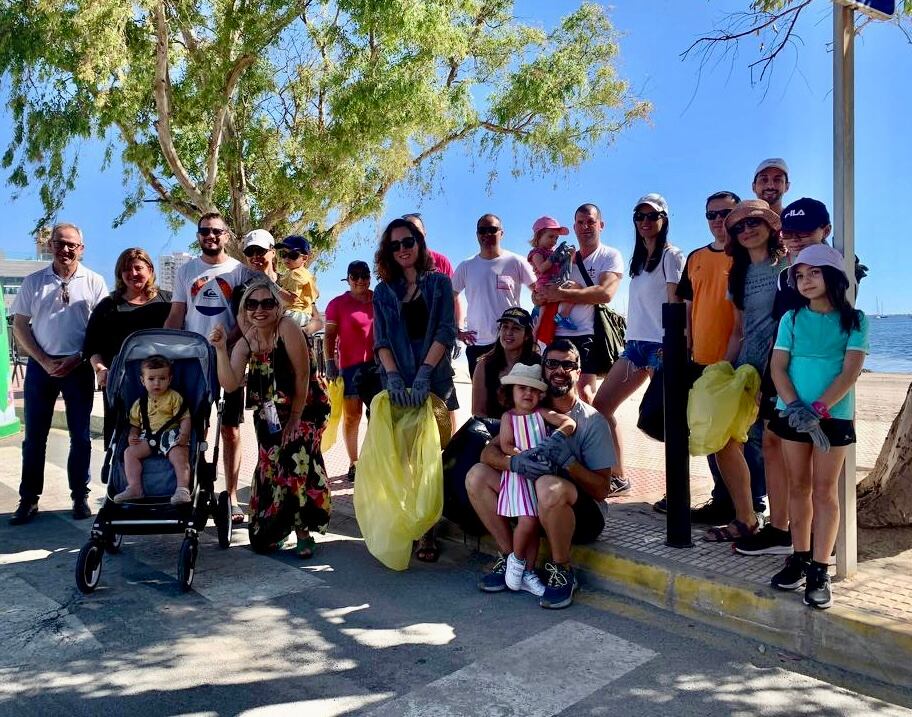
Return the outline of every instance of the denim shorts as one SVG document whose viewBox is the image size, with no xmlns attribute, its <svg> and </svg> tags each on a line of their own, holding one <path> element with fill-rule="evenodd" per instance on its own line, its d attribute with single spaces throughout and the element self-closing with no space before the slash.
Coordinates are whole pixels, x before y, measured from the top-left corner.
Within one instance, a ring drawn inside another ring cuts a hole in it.
<svg viewBox="0 0 912 717">
<path fill-rule="evenodd" d="M 622 356 L 632 363 L 638 369 L 658 369 L 662 361 L 661 356 L 662 344 L 648 341 L 631 340 L 625 342 L 625 347 Z"/>
</svg>

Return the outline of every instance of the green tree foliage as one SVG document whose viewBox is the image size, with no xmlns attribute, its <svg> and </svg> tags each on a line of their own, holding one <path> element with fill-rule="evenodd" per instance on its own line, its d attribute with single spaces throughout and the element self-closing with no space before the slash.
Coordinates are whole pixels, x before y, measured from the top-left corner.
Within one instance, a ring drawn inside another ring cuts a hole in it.
<svg viewBox="0 0 912 717">
<path fill-rule="evenodd" d="M 593 149 L 612 141 L 626 126 L 649 115 L 649 104 L 636 98 L 613 67 L 619 52 L 617 35 L 603 6 L 586 2 L 551 30 L 518 21 L 510 0 L 0 0 L 0 74 L 5 80 L 14 136 L 1 161 L 14 188 L 38 184 L 47 219 L 52 217 L 75 182 L 79 141 L 93 137 L 107 142 L 109 159 L 119 152 L 126 173 L 124 210 L 114 225 L 131 217 L 150 190 L 164 211 L 177 222 L 217 208 L 229 217 L 238 235 L 254 227 L 311 232 L 318 246 L 329 248 L 349 225 L 381 212 L 385 195 L 397 182 L 428 176 L 443 151 L 457 142 L 487 160 L 511 150 L 516 173 L 577 167 Z"/>
</svg>

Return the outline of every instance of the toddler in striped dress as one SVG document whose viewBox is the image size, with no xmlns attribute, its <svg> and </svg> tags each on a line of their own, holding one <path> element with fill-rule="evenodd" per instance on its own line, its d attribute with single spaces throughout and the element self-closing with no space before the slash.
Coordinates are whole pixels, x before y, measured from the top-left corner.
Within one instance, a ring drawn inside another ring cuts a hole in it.
<svg viewBox="0 0 912 717">
<path fill-rule="evenodd" d="M 512 407 L 502 416 L 499 435 L 500 447 L 505 455 L 512 456 L 537 446 L 547 437 L 549 427 L 570 436 L 576 431 L 576 422 L 568 416 L 540 406 L 548 386 L 543 380 L 540 366 L 517 363 L 500 381 L 508 389 L 506 395 L 507 405 Z M 513 471 L 505 470 L 502 474 L 497 509 L 499 515 L 518 518 L 513 534 L 513 551 L 507 559 L 506 584 L 512 590 L 525 590 L 539 596 L 544 593 L 544 587 L 534 570 L 538 552 L 540 527 L 536 494 L 533 481 Z"/>
</svg>

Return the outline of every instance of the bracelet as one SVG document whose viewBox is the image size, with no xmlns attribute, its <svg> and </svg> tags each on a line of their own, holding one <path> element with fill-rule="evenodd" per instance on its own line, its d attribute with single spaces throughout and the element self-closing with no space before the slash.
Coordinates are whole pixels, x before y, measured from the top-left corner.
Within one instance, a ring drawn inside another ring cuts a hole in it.
<svg viewBox="0 0 912 717">
<path fill-rule="evenodd" d="M 829 412 L 829 407 L 823 402 L 818 400 L 811 404 L 811 407 L 821 418 L 828 419 L 832 418 Z"/>
</svg>

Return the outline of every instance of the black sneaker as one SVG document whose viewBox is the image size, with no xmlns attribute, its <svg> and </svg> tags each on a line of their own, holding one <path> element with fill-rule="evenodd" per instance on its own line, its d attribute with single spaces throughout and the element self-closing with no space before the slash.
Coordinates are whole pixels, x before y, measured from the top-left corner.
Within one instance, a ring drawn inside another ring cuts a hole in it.
<svg viewBox="0 0 912 717">
<path fill-rule="evenodd" d="M 498 557 L 491 567 L 482 576 L 478 583 L 479 590 L 486 592 L 499 592 L 506 589 L 505 575 L 506 573 L 506 558 L 499 552 Z"/>
<path fill-rule="evenodd" d="M 20 500 L 18 507 L 8 521 L 10 525 L 23 525 L 29 523 L 38 514 L 38 501 L 33 502 L 24 500 Z"/>
<path fill-rule="evenodd" d="M 709 525 L 725 525 L 732 522 L 736 516 L 734 508 L 730 506 L 722 506 L 715 501 L 711 500 L 701 506 L 691 509 L 691 522 Z"/>
<path fill-rule="evenodd" d="M 805 584 L 807 572 L 809 568 L 809 560 L 794 553 L 786 558 L 784 568 L 774 575 L 771 579 L 771 586 L 779 590 L 788 591 L 795 590 Z"/>
<path fill-rule="evenodd" d="M 558 564 L 548 562 L 544 566 L 549 577 L 545 587 L 545 591 L 540 600 L 540 606 L 547 609 L 559 609 L 567 607 L 572 604 L 573 594 L 577 588 L 578 584 L 572 567 L 563 568 Z"/>
<path fill-rule="evenodd" d="M 623 494 L 629 493 L 631 489 L 631 484 L 630 480 L 626 479 L 623 476 L 611 475 L 610 486 L 608 497 L 611 497 Z"/>
<path fill-rule="evenodd" d="M 830 585 L 830 577 L 828 573 L 828 566 L 813 561 L 808 568 L 803 602 L 807 605 L 819 609 L 825 609 L 830 607 L 833 603 Z"/>
<path fill-rule="evenodd" d="M 347 474 L 347 478 L 348 482 L 352 483 L 355 481 L 356 471 L 356 467 L 354 463 L 349 468 Z"/>
<path fill-rule="evenodd" d="M 81 520 L 86 519 L 92 516 L 93 512 L 88 503 L 87 497 L 84 496 L 73 500 L 72 517 L 76 520 Z"/>
<path fill-rule="evenodd" d="M 778 529 L 768 523 L 756 533 L 736 540 L 734 544 L 735 551 L 741 554 L 750 556 L 759 555 L 792 555 L 793 547 L 790 532 Z"/>
<path fill-rule="evenodd" d="M 654 511 L 663 514 L 667 514 L 667 497 L 663 496 L 660 500 L 655 502 L 652 506 Z"/>
</svg>

